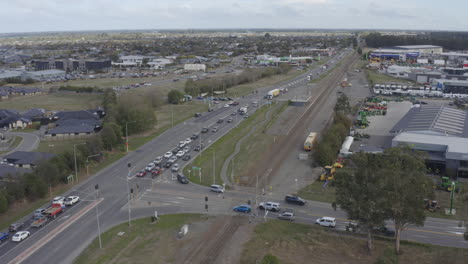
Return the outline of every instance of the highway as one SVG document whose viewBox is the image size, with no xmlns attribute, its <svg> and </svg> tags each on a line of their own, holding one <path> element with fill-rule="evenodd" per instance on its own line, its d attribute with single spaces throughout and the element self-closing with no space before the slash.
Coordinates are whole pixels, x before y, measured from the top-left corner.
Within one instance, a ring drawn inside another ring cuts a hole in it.
<svg viewBox="0 0 468 264">
<path fill-rule="evenodd" d="M 208 195 L 208 214 L 232 214 L 232 206 L 247 202 L 247 198 L 252 201 L 259 200 L 281 201 L 285 194 L 269 193 L 258 197 L 250 187 L 220 195 L 209 192 L 207 187 L 192 184 L 184 185 L 178 183 L 168 170 L 154 180 L 149 177 L 137 178 L 133 176 L 155 158 L 171 150 L 181 141 L 189 137 L 194 133 L 199 133 L 201 128 L 218 126 L 220 131 L 201 134 L 201 138 L 191 143 L 192 147 L 202 141 L 206 147 L 214 142 L 224 134 L 244 120 L 240 115 L 236 115 L 233 123 L 215 123 L 220 118 L 225 118 L 241 106 L 249 104 L 249 115 L 256 109 L 250 106 L 252 101 L 258 101 L 260 107 L 268 102 L 262 98 L 267 91 L 274 88 L 287 86 L 291 90 L 305 85 L 308 75 L 317 76 L 321 69 L 315 68 L 288 81 L 272 86 L 258 89 L 258 93 L 235 99 L 241 104 L 236 107 L 224 107 L 221 102 L 215 111 L 203 113 L 201 117 L 193 118 L 175 126 L 143 146 L 127 155 L 77 186 L 65 195 L 79 195 L 84 201 L 68 209 L 57 219 L 38 230 L 32 230 L 32 236 L 21 243 L 6 242 L 0 245 L 0 253 L 3 263 L 72 263 L 74 258 L 82 252 L 97 235 L 97 223 L 96 212 L 98 212 L 101 231 L 128 220 L 128 198 L 127 175 L 130 175 L 129 186 L 133 191 L 131 203 L 131 218 L 150 217 L 156 209 L 160 214 L 171 213 L 192 212 L 196 213 L 205 212 L 204 199 Z M 418 241 L 450 246 L 467 247 L 460 234 L 460 230 L 455 227 L 457 222 L 439 219 L 429 219 L 425 228 L 413 227 L 403 233 L 403 238 Z M 338 229 L 342 229 L 347 220 L 343 212 L 334 210 L 327 204 L 309 202 L 307 206 L 295 208 L 298 222 L 312 223 L 319 216 L 327 215 L 338 217 Z M 254 211 L 253 217 L 259 218 L 263 212 Z M 55 236 L 49 241 L 43 240 L 53 232 Z M 201 154 L 191 150 L 192 159 Z M 28 225 L 31 221 L 27 217 L 25 221 Z M 178 161 L 182 168 L 185 163 Z M 97 184 L 100 191 L 94 190 Z M 100 204 L 95 203 L 97 196 Z M 128 163 L 132 164 L 129 172 Z M 273 213 L 268 217 L 276 217 Z M 329 63 L 331 69 L 334 63 Z M 54 233 L 59 228 L 61 232 Z M 68 227 L 67 222 L 72 223 Z"/>
</svg>

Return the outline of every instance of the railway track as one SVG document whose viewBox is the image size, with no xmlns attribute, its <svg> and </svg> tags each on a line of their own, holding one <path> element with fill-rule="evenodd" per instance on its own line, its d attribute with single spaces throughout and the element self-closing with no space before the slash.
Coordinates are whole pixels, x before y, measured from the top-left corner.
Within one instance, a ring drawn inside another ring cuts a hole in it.
<svg viewBox="0 0 468 264">
<path fill-rule="evenodd" d="M 288 154 L 298 148 L 303 140 L 304 136 L 303 135 L 308 132 L 307 128 L 313 118 L 317 110 L 320 110 L 320 107 L 326 103 L 328 98 L 335 92 L 339 82 L 343 79 L 346 73 L 358 57 L 354 54 L 346 58 L 338 68 L 334 70 L 326 77 L 316 85 L 323 87 L 319 93 L 315 100 L 311 101 L 300 118 L 293 126 L 290 130 L 289 135 L 280 137 L 276 144 L 271 145 L 269 149 L 264 151 L 270 155 L 264 155 L 261 160 L 257 163 L 247 182 L 242 183 L 248 186 L 255 186 L 256 182 L 256 174 L 260 185 L 267 186 L 270 180 L 279 169 Z"/>
</svg>

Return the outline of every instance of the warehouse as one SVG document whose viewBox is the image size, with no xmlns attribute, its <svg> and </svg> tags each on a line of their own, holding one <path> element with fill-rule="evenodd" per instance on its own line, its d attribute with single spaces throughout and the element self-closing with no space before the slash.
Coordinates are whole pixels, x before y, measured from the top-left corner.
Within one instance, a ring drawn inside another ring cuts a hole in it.
<svg viewBox="0 0 468 264">
<path fill-rule="evenodd" d="M 455 109 L 443 106 L 422 106 L 413 108 L 389 131 L 396 134 L 392 141 L 392 146 L 407 145 L 413 149 L 423 151 L 427 153 L 425 158 L 427 166 L 434 171 L 445 173 L 450 176 L 461 177 L 468 177 L 468 139 L 467 112 L 462 110 Z"/>
</svg>

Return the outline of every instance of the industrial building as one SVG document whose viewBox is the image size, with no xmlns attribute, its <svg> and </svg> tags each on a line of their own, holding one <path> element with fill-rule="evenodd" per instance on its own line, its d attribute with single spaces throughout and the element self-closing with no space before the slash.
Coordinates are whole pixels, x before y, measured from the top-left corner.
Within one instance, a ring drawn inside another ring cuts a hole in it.
<svg viewBox="0 0 468 264">
<path fill-rule="evenodd" d="M 420 107 L 414 107 L 389 131 L 397 135 L 392 139 L 392 146 L 406 145 L 413 149 L 423 151 L 428 154 L 425 157 L 427 166 L 434 171 L 457 177 L 468 177 L 468 139 L 467 112 L 465 111 L 443 106 L 422 106 Z"/>
<path fill-rule="evenodd" d="M 204 64 L 184 64 L 184 70 L 189 71 L 206 71 L 206 65 Z"/>
<path fill-rule="evenodd" d="M 406 46 L 399 46 L 387 47 L 374 50 L 370 53 L 370 59 L 377 58 L 381 60 L 399 60 L 404 61 L 411 60 L 416 61 L 421 56 L 426 56 L 439 55 L 443 53 L 443 48 L 439 46 L 429 45 L 408 45 Z"/>
<path fill-rule="evenodd" d="M 36 71 L 49 70 L 63 70 L 68 72 L 77 71 L 102 70 L 108 70 L 111 66 L 111 60 L 83 60 L 67 59 L 63 59 L 57 60 L 51 59 L 49 60 L 35 60 L 31 62 L 31 63 Z"/>
</svg>

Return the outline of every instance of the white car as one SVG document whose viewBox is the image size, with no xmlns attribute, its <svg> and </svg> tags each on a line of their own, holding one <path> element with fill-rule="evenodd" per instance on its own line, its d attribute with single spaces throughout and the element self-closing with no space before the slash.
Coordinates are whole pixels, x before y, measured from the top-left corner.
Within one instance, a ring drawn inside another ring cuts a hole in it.
<svg viewBox="0 0 468 264">
<path fill-rule="evenodd" d="M 183 151 L 186 153 L 190 152 L 190 147 L 186 146 L 187 147 L 184 147 Z"/>
<path fill-rule="evenodd" d="M 167 159 L 171 158 L 173 154 L 171 153 L 173 152 L 168 151 L 170 152 L 166 152 L 164 155 L 164 158 L 168 158 Z"/>
<path fill-rule="evenodd" d="M 229 104 L 225 104 L 224 107 L 227 108 L 231 106 Z"/>
<path fill-rule="evenodd" d="M 188 138 L 185 140 L 185 143 L 186 145 L 192 142 L 192 139 Z"/>
<path fill-rule="evenodd" d="M 20 231 L 16 233 L 14 233 L 16 234 L 12 236 L 12 241 L 15 242 L 20 242 L 24 240 L 30 236 L 30 232 L 28 231 Z"/>
<path fill-rule="evenodd" d="M 178 147 L 182 148 L 185 147 L 186 144 L 185 141 L 180 141 L 178 145 Z"/>
<path fill-rule="evenodd" d="M 64 203 L 65 197 L 59 196 L 58 196 L 53 199 L 52 204 L 59 204 L 63 205 Z"/>
<path fill-rule="evenodd" d="M 172 172 L 177 172 L 179 170 L 179 166 L 177 163 L 173 165 L 171 169 Z"/>
<path fill-rule="evenodd" d="M 316 220 L 316 224 L 320 224 L 318 225 L 326 227 L 330 227 L 332 228 L 336 226 L 336 219 L 332 217 L 321 217 Z"/>
<path fill-rule="evenodd" d="M 148 172 L 153 170 L 155 166 L 155 164 L 153 163 L 149 163 L 145 168 L 146 172 L 147 170 Z"/>
<path fill-rule="evenodd" d="M 173 163 L 177 160 L 177 156 L 172 156 L 168 161 L 172 163 Z"/>
<path fill-rule="evenodd" d="M 162 161 L 162 157 L 156 157 L 156 159 L 152 162 L 157 165 L 161 164 Z"/>
<path fill-rule="evenodd" d="M 78 200 L 81 199 L 77 196 L 70 196 L 66 198 L 64 202 L 66 206 L 67 205 L 70 206 L 75 204 L 80 201 Z"/>
<path fill-rule="evenodd" d="M 224 190 L 223 186 L 218 185 L 214 184 L 210 186 L 210 191 L 218 193 L 224 193 L 225 190 Z"/>
<path fill-rule="evenodd" d="M 267 203 L 262 202 L 259 204 L 259 208 L 263 210 L 273 211 L 276 212 L 280 210 L 280 204 L 275 202 L 265 202 Z"/>
<path fill-rule="evenodd" d="M 176 157 L 178 157 L 179 158 L 184 156 L 185 154 L 185 152 L 183 151 L 179 151 L 178 153 L 177 151 Z"/>
</svg>

